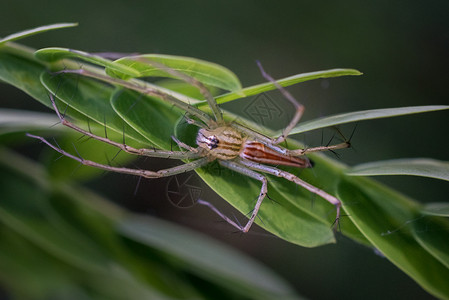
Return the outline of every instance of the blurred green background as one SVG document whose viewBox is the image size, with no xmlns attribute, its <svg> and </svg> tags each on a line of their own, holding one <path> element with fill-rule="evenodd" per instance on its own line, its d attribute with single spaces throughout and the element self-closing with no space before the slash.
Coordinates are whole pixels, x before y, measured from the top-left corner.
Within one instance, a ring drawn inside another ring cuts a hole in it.
<svg viewBox="0 0 449 300">
<path fill-rule="evenodd" d="M 23 43 L 36 48 L 56 46 L 84 50 L 90 52 L 160 53 L 190 56 L 219 63 L 236 72 L 244 87 L 264 81 L 254 61 L 259 60 L 275 79 L 299 73 L 340 67 L 355 68 L 363 72 L 365 76 L 318 80 L 288 88 L 306 107 L 305 120 L 337 113 L 376 108 L 438 104 L 449 104 L 447 95 L 449 35 L 449 1 L 377 1 L 373 2 L 351 1 L 119 1 L 54 1 L 24 1 L 0 4 L 0 36 L 41 25 L 59 22 L 80 22 L 79 27 L 52 32 L 27 39 Z M 172 207 L 165 198 L 167 180 L 141 182 L 136 192 L 137 179 L 117 174 L 109 174 L 87 184 L 100 193 L 135 211 L 152 214 L 197 229 L 226 242 L 264 263 L 289 281 L 304 296 L 315 299 L 326 299 L 335 297 L 377 299 L 431 298 L 421 288 L 384 258 L 340 235 L 337 244 L 313 249 L 307 249 L 292 245 L 255 229 L 246 235 L 232 234 L 230 227 L 218 222 L 216 217 L 203 208 L 183 210 Z M 355 148 L 340 152 L 342 161 L 348 165 L 391 158 L 428 157 L 448 161 L 449 123 L 447 111 L 359 123 L 352 143 Z M 425 178 L 389 177 L 378 179 L 421 202 L 447 201 L 447 183 Z M 8 85 L 0 85 L 2 107 L 49 111 L 23 93 Z M 323 133 L 326 142 L 333 132 L 318 131 L 297 138 L 309 144 L 319 144 Z M 280 129 L 289 117 L 289 106 L 280 104 L 283 113 L 269 125 Z M 202 198 L 220 202 L 198 179 L 195 183 L 202 191 Z M 252 99 L 224 106 L 236 112 L 242 111 Z M 348 136 L 354 128 L 354 124 L 341 127 Z M 269 97 L 283 103 L 282 97 L 274 91 Z M 148 202 L 149 195 L 160 194 L 157 201 Z M 164 162 L 158 161 L 150 166 L 157 169 Z M 43 148 L 29 148 L 37 152 Z M 223 208 L 229 215 L 231 208 Z"/>
</svg>

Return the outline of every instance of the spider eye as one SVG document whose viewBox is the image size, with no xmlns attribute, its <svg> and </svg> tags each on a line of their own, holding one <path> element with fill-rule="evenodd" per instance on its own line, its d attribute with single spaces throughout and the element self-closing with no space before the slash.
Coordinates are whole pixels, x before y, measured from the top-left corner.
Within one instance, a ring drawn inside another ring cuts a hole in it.
<svg viewBox="0 0 449 300">
<path fill-rule="evenodd" d="M 217 137 L 215 136 L 209 136 L 207 139 L 207 144 L 209 149 L 211 150 L 217 148 L 218 146 L 219 141 Z"/>
</svg>

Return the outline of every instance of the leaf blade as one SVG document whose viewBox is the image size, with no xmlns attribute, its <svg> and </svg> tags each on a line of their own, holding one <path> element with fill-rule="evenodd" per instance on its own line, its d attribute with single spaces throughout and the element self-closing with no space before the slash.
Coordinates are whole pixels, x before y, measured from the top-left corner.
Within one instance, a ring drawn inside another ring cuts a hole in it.
<svg viewBox="0 0 449 300">
<path fill-rule="evenodd" d="M 103 58 L 103 57 L 86 52 L 78 50 L 65 48 L 55 47 L 46 48 L 37 50 L 34 55 L 40 60 L 48 62 L 55 62 L 63 59 L 72 58 L 80 59 L 93 64 L 109 68 L 117 72 L 121 72 L 126 74 L 129 76 L 136 76 L 139 74 L 131 68 L 113 63 L 111 60 Z"/>
<path fill-rule="evenodd" d="M 124 66 L 133 69 L 138 75 L 137 77 L 149 77 L 153 76 L 160 77 L 178 78 L 163 71 L 158 68 L 152 66 L 149 61 L 160 63 L 171 69 L 181 72 L 198 80 L 204 84 L 214 86 L 219 88 L 236 92 L 241 91 L 241 85 L 239 80 L 233 72 L 223 66 L 213 63 L 198 59 L 180 56 L 149 54 L 125 57 L 114 61 L 114 66 Z M 120 73 L 108 67 L 105 72 L 114 77 L 118 77 L 124 79 L 129 79 L 130 77 Z"/>
<path fill-rule="evenodd" d="M 80 78 L 71 74 L 63 74 L 63 76 L 53 76 L 47 72 L 43 72 L 41 76 L 41 80 L 46 89 L 54 95 L 58 99 L 75 111 L 85 116 L 80 120 L 85 121 L 87 117 L 99 124 L 115 131 L 120 134 L 124 132 L 130 137 L 137 141 L 144 142 L 148 141 L 141 135 L 125 124 L 123 120 L 116 113 L 110 105 L 110 97 L 114 89 L 103 84 L 84 78 Z"/>
<path fill-rule="evenodd" d="M 111 103 L 112 107 L 118 116 L 127 123 L 127 125 L 144 137 L 154 145 L 161 149 L 171 150 L 171 137 L 174 133 L 173 125 L 182 114 L 179 110 L 172 107 L 159 99 L 152 97 L 143 96 L 133 91 L 116 89 L 111 98 Z"/>
<path fill-rule="evenodd" d="M 292 289 L 273 273 L 249 258 L 243 256 L 232 249 L 211 240 L 209 241 L 194 233 L 156 219 L 135 217 L 125 219 L 118 224 L 118 230 L 125 236 L 156 249 L 172 255 L 183 261 L 189 270 L 201 277 L 208 277 L 220 285 L 226 286 L 237 291 L 245 291 L 250 298 L 265 299 L 297 299 Z"/>
<path fill-rule="evenodd" d="M 361 164 L 353 167 L 346 171 L 347 175 L 358 176 L 368 176 L 391 175 L 406 175 L 419 176 L 439 179 L 449 181 L 449 162 L 440 161 L 426 158 L 415 158 L 413 159 L 399 159 L 380 161 Z"/>
<path fill-rule="evenodd" d="M 298 74 L 277 80 L 275 81 L 282 86 L 285 87 L 298 83 L 316 79 L 321 78 L 328 78 L 344 76 L 351 75 L 355 76 L 362 75 L 360 71 L 353 69 L 331 69 L 327 70 Z M 241 98 L 259 94 L 265 92 L 277 89 L 277 88 L 274 84 L 270 82 L 260 84 L 243 88 L 239 93 L 233 92 L 221 95 L 216 97 L 217 104 L 222 104 L 228 102 Z"/>
<path fill-rule="evenodd" d="M 422 213 L 428 215 L 440 216 L 445 217 L 449 217 L 449 203 L 445 202 L 435 202 L 433 203 L 429 203 L 425 204 L 421 210 Z"/>
<path fill-rule="evenodd" d="M 339 185 L 339 197 L 344 203 L 345 209 L 348 213 L 349 217 L 371 243 L 394 264 L 416 281 L 427 291 L 440 298 L 449 298 L 449 287 L 446 279 L 449 274 L 449 269 L 419 244 L 408 229 L 415 221 L 420 219 L 418 205 L 400 194 L 373 182 L 368 179 L 359 177 L 345 177 Z"/>
<path fill-rule="evenodd" d="M 22 131 L 24 129 L 28 130 L 32 129 L 36 129 L 49 128 L 55 124 L 59 121 L 55 114 L 44 113 L 32 111 L 19 110 L 3 108 L 0 108 L 0 127 L 1 129 L 0 134 L 6 132 Z"/>
<path fill-rule="evenodd" d="M 0 40 L 0 46 L 5 43 L 19 40 L 30 36 L 49 31 L 59 29 L 68 28 L 78 26 L 78 23 L 55 23 L 57 24 L 53 24 L 41 26 L 34 28 L 22 31 L 9 35 L 1 39 Z"/>
<path fill-rule="evenodd" d="M 392 117 L 406 115 L 420 113 L 436 111 L 449 109 L 449 106 L 441 105 L 433 105 L 429 106 L 417 106 L 393 108 L 368 110 L 346 113 L 329 116 L 300 123 L 292 129 L 289 135 L 297 134 L 331 126 L 360 121 L 375 119 Z M 279 132 L 276 134 L 280 134 L 280 130 Z"/>
<path fill-rule="evenodd" d="M 444 265 L 449 269 L 449 235 L 448 224 L 442 220 L 438 218 L 431 218 L 427 217 L 419 220 L 413 223 L 412 231 L 413 235 L 420 245 L 425 249 Z"/>
</svg>

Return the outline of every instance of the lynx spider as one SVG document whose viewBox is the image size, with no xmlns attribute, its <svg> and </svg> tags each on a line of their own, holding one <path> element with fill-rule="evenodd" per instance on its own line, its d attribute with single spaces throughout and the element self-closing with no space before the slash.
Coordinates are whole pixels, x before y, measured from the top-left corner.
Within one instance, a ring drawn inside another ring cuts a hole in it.
<svg viewBox="0 0 449 300">
<path fill-rule="evenodd" d="M 28 136 L 39 140 L 63 155 L 80 162 L 83 165 L 90 166 L 110 171 L 140 176 L 146 178 L 158 178 L 170 176 L 193 170 L 204 166 L 216 159 L 220 165 L 259 181 L 262 185 L 257 201 L 245 226 L 239 224 L 222 213 L 208 201 L 198 200 L 199 204 L 207 206 L 232 226 L 243 232 L 248 232 L 254 222 L 263 201 L 267 194 L 268 179 L 262 173 L 266 173 L 289 180 L 326 200 L 336 207 L 336 218 L 334 224 L 337 225 L 340 217 L 341 200 L 287 172 L 271 165 L 283 165 L 301 168 L 308 168 L 312 166 L 310 162 L 304 155 L 308 153 L 345 148 L 350 146 L 349 142 L 333 145 L 302 149 L 290 150 L 279 145 L 284 141 L 303 115 L 304 107 L 295 100 L 292 95 L 276 82 L 271 76 L 266 73 L 258 61 L 258 65 L 264 78 L 273 83 L 295 108 L 295 113 L 292 119 L 281 135 L 275 138 L 268 137 L 244 126 L 236 122 L 225 122 L 222 113 L 211 93 L 201 82 L 185 74 L 153 61 L 147 61 L 147 63 L 198 88 L 207 101 L 212 112 L 212 116 L 180 100 L 169 94 L 132 80 L 125 81 L 100 74 L 85 69 L 60 71 L 57 73 L 73 73 L 93 78 L 140 92 L 149 96 L 157 97 L 185 111 L 188 116 L 193 116 L 197 119 L 186 117 L 188 122 L 200 127 L 196 138 L 197 148 L 192 147 L 172 137 L 179 147 L 187 151 L 170 151 L 155 149 L 135 148 L 94 134 L 79 127 L 65 118 L 58 109 L 52 95 L 50 94 L 51 103 L 62 125 L 66 126 L 89 137 L 114 146 L 128 153 L 143 156 L 176 159 L 188 159 L 193 161 L 175 167 L 154 171 L 111 166 L 98 163 L 71 154 L 52 144 L 42 137 L 30 134 Z"/>
</svg>

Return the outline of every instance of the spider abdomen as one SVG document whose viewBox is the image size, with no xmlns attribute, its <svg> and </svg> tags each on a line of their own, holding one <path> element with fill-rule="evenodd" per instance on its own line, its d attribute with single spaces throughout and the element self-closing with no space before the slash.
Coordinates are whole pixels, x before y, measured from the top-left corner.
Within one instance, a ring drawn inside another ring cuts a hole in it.
<svg viewBox="0 0 449 300">
<path fill-rule="evenodd" d="M 242 152 L 240 153 L 240 157 L 255 162 L 263 164 L 280 165 L 291 166 L 301 168 L 306 168 L 311 167 L 311 162 L 307 159 L 289 155 L 283 154 L 269 147 L 262 143 L 255 141 L 246 141 L 243 146 Z"/>
<path fill-rule="evenodd" d="M 197 145 L 201 148 L 205 150 L 206 154 L 218 159 L 227 160 L 233 159 L 239 155 L 242 149 L 245 139 L 242 134 L 237 131 L 233 128 L 228 126 L 224 126 L 211 130 L 203 128 L 199 130 L 196 140 Z"/>
</svg>

